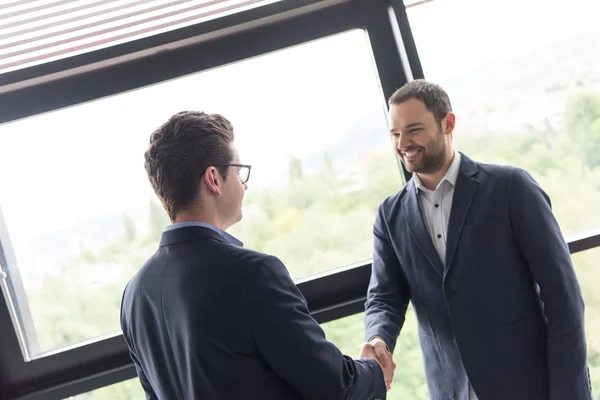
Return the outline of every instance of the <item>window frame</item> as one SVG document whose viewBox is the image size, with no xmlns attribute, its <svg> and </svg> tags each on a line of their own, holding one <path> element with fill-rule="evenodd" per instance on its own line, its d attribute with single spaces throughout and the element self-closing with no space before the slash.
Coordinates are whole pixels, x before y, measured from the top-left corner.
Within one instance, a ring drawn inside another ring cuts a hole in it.
<svg viewBox="0 0 600 400">
<path fill-rule="evenodd" d="M 412 41 L 405 10 L 401 1 L 369 0 L 285 0 L 178 30 L 0 75 L 0 124 L 108 96 L 264 54 L 355 29 L 364 29 L 368 35 L 383 95 L 382 102 L 407 81 L 422 74 L 414 44 L 404 45 Z M 13 325 L 7 299 L 0 295 L 0 398 L 41 399 L 55 398 L 60 399 L 126 380 L 135 377 L 135 371 L 121 333 L 54 351 L 26 361 Z M 320 323 L 362 312 L 370 273 L 370 264 L 362 264 L 299 281 L 300 290 L 305 294 L 312 313 Z M 22 285 L 13 285 L 16 298 L 26 295 Z M 185 60 L 185 64 L 173 66 L 173 60 Z"/>
</svg>

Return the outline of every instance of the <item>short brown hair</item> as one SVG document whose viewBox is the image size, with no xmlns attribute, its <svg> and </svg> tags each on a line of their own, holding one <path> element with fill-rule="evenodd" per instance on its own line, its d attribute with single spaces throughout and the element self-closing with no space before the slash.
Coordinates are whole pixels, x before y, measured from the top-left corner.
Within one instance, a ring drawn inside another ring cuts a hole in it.
<svg viewBox="0 0 600 400">
<path fill-rule="evenodd" d="M 416 99 L 424 103 L 425 107 L 433 114 L 437 122 L 440 123 L 447 113 L 452 111 L 451 103 L 448 95 L 441 86 L 421 79 L 417 79 L 407 83 L 393 93 L 388 102 L 389 105 L 400 104 L 412 99 Z"/>
<path fill-rule="evenodd" d="M 177 213 L 191 205 L 195 199 L 202 175 L 208 167 L 220 164 L 226 164 L 232 162 L 233 152 L 231 145 L 234 139 L 233 126 L 227 119 L 218 114 L 209 114 L 199 111 L 184 111 L 173 115 L 170 119 L 151 134 L 149 146 L 145 154 L 145 168 L 152 186 L 172 221 L 174 221 Z M 224 176 L 226 168 L 219 168 L 220 173 Z"/>
</svg>

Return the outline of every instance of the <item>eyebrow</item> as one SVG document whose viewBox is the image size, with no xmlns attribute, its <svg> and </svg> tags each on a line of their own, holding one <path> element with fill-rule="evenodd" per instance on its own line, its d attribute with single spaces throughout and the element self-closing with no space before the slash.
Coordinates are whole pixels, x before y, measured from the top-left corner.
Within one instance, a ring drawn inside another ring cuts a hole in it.
<svg viewBox="0 0 600 400">
<path fill-rule="evenodd" d="M 411 128 L 424 126 L 424 124 L 419 122 L 414 122 L 416 123 L 411 123 L 405 126 L 405 129 L 409 129 Z"/>
<path fill-rule="evenodd" d="M 414 122 L 416 123 L 411 123 L 405 126 L 404 129 L 409 129 L 417 127 L 421 127 L 425 125 L 424 124 L 420 122 Z M 390 130 L 392 133 L 396 131 L 394 129 L 390 129 Z"/>
</svg>

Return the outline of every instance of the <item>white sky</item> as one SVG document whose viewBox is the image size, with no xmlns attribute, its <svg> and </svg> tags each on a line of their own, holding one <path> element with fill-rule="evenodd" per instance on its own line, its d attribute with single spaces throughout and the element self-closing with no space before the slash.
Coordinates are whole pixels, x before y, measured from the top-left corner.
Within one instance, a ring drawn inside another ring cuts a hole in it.
<svg viewBox="0 0 600 400">
<path fill-rule="evenodd" d="M 600 0 L 436 0 L 408 10 L 410 23 L 426 78 L 442 84 L 459 72 L 498 58 L 521 57 L 540 47 L 544 47 L 561 39 L 586 33 L 600 32 Z"/>
<path fill-rule="evenodd" d="M 304 155 L 326 147 L 340 139 L 352 125 L 367 113 L 384 105 L 366 37 L 362 31 L 355 31 L 206 72 L 0 126 L 0 203 L 14 244 L 83 220 L 120 212 L 139 204 L 145 204 L 152 195 L 143 170 L 143 155 L 150 133 L 175 112 L 186 109 L 200 109 L 225 115 L 234 125 L 242 161 L 253 164 L 252 182 L 266 181 L 271 171 L 286 169 L 289 154 Z M 600 0 L 502 0 L 437 0 L 431 3 L 409 9 L 409 17 L 426 77 L 443 85 L 457 73 L 496 58 L 521 56 L 535 49 L 569 36 L 599 30 Z"/>
<path fill-rule="evenodd" d="M 357 120 L 377 108 L 383 109 L 384 105 L 366 34 L 359 30 L 183 78 L 15 122 L 0 127 L 0 202 L 13 243 L 70 225 L 79 220 L 122 212 L 133 206 L 147 204 L 152 194 L 143 167 L 143 154 L 151 132 L 173 114 L 181 110 L 192 109 L 221 113 L 232 121 L 242 162 L 253 164 L 252 182 L 264 182 L 273 171 L 287 171 L 289 155 L 293 153 L 300 157 L 337 142 Z"/>
</svg>

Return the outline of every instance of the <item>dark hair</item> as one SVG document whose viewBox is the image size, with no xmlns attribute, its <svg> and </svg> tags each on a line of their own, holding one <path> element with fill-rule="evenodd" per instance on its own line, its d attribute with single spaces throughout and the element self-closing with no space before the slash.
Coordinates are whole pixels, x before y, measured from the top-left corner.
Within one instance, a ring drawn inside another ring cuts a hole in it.
<svg viewBox="0 0 600 400">
<path fill-rule="evenodd" d="M 421 79 L 417 79 L 407 83 L 393 93 L 388 102 L 389 105 L 400 104 L 412 99 L 416 99 L 424 103 L 425 107 L 434 115 L 436 122 L 440 123 L 447 113 L 452 111 L 451 103 L 448 95 L 441 86 Z"/>
<path fill-rule="evenodd" d="M 199 111 L 184 111 L 173 115 L 170 119 L 151 134 L 149 146 L 145 154 L 145 168 L 152 186 L 172 221 L 174 221 L 177 213 L 191 205 L 195 199 L 202 175 L 208 167 L 219 164 L 226 164 L 232 161 L 233 155 L 231 144 L 234 139 L 233 126 L 227 119 L 218 114 L 209 114 Z M 226 167 L 220 167 L 219 172 L 225 177 Z"/>
</svg>

